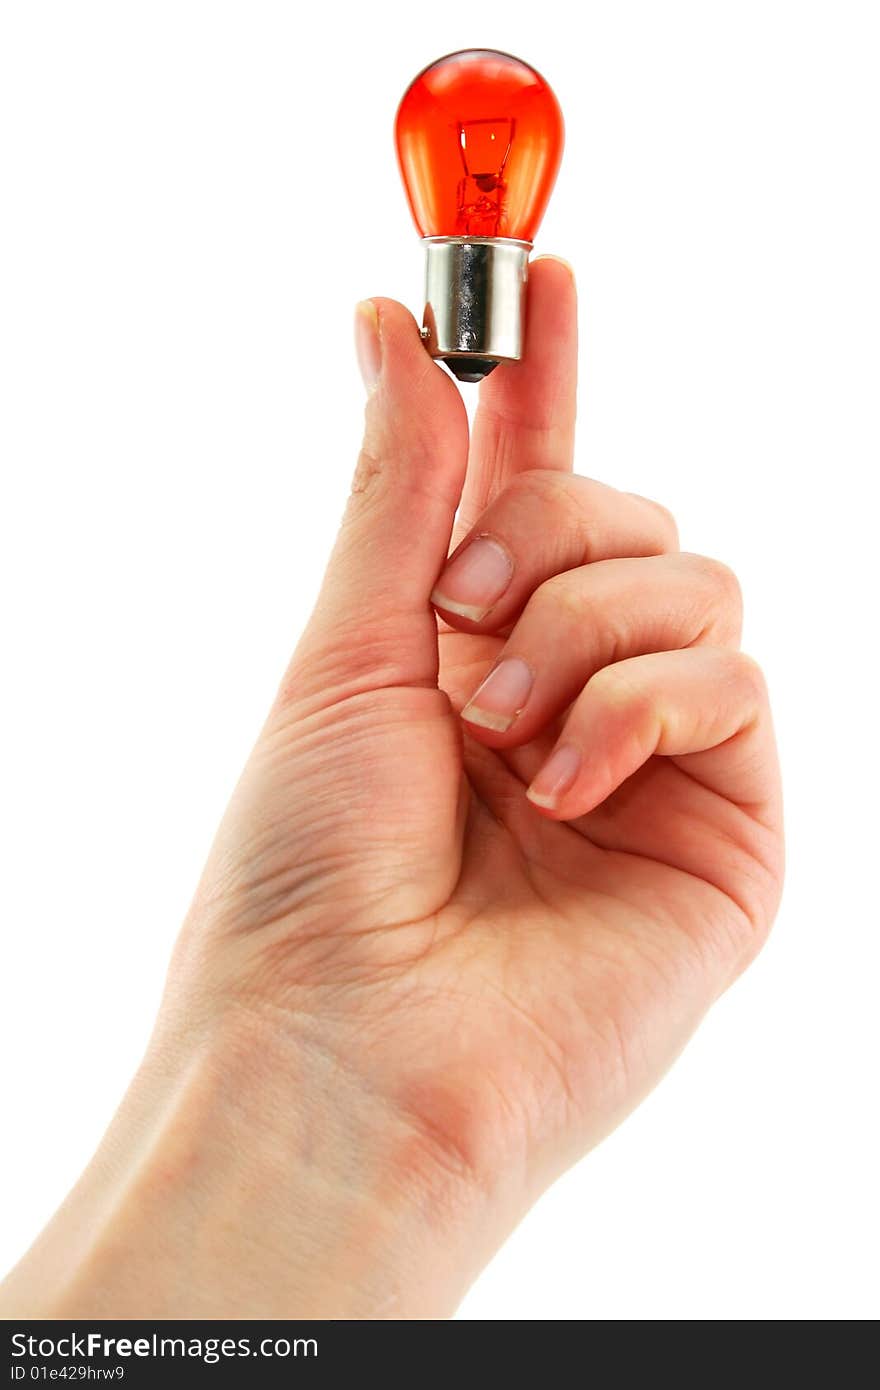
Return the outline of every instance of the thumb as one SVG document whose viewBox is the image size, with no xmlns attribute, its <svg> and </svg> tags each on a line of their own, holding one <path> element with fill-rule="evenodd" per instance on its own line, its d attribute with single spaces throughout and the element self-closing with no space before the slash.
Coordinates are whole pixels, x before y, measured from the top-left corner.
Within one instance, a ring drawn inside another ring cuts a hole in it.
<svg viewBox="0 0 880 1390">
<path fill-rule="evenodd" d="M 454 518 L 467 466 L 468 430 L 465 406 L 453 381 L 427 356 L 414 318 L 400 303 L 378 297 L 358 304 L 355 317 L 356 346 L 368 394 L 364 437 L 345 513 L 314 612 L 295 657 L 295 699 L 319 693 L 336 699 L 350 691 L 391 685 L 436 684 L 438 662 L 436 617 L 428 599 L 447 556 Z"/>
</svg>

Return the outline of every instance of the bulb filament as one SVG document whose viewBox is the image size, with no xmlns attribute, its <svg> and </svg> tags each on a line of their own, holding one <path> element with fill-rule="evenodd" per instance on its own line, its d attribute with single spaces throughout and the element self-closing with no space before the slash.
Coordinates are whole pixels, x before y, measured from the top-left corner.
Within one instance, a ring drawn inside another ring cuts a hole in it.
<svg viewBox="0 0 880 1390">
<path fill-rule="evenodd" d="M 504 170 L 511 150 L 516 123 L 514 118 L 485 118 L 457 123 L 457 135 L 464 176 L 458 183 L 457 198 L 456 234 L 463 236 L 497 237 L 503 235 L 506 223 Z"/>
</svg>

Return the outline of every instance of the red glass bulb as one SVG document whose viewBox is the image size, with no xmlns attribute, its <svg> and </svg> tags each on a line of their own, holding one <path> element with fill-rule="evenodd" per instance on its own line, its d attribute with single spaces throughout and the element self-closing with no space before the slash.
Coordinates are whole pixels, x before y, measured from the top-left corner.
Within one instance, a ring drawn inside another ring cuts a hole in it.
<svg viewBox="0 0 880 1390">
<path fill-rule="evenodd" d="M 431 64 L 411 84 L 400 103 L 396 120 L 396 145 L 401 172 L 415 223 L 422 237 L 507 238 L 531 242 L 544 213 L 560 164 L 564 139 L 563 117 L 553 92 L 536 70 L 510 55 L 490 50 L 456 52 Z"/>
</svg>

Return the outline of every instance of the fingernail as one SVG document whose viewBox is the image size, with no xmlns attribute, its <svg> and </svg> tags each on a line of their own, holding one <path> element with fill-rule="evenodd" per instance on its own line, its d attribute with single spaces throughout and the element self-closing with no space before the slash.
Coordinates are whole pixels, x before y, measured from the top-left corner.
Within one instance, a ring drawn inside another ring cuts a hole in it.
<svg viewBox="0 0 880 1390">
<path fill-rule="evenodd" d="M 555 809 L 563 795 L 570 789 L 577 777 L 581 767 L 582 757 L 580 751 L 569 744 L 557 747 L 539 771 L 527 790 L 527 796 L 535 804 L 546 809 Z"/>
<path fill-rule="evenodd" d="M 501 544 L 487 537 L 477 537 L 454 556 L 444 569 L 431 596 L 431 602 L 441 608 L 474 621 L 480 621 L 505 592 L 511 580 L 514 566 L 512 558 Z"/>
<path fill-rule="evenodd" d="M 462 711 L 462 718 L 473 724 L 499 732 L 505 732 L 521 712 L 527 700 L 533 684 L 533 674 L 527 663 L 520 657 L 503 659 L 488 675 Z"/>
<path fill-rule="evenodd" d="M 381 348 L 377 310 L 373 302 L 365 299 L 356 306 L 355 321 L 355 341 L 358 363 L 368 393 L 372 393 L 376 386 L 381 368 Z"/>
<path fill-rule="evenodd" d="M 540 256 L 533 259 L 533 264 L 543 260 L 551 260 L 556 262 L 565 268 L 573 280 L 576 278 L 574 268 L 567 260 L 560 256 L 549 253 L 545 253 Z"/>
</svg>

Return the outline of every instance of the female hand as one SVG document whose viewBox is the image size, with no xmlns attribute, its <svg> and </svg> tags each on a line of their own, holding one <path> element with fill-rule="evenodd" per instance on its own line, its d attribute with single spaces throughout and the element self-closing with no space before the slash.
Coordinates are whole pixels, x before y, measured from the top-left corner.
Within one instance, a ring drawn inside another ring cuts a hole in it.
<svg viewBox="0 0 880 1390">
<path fill-rule="evenodd" d="M 572 474 L 576 361 L 575 288 L 565 264 L 548 258 L 533 264 L 525 360 L 499 367 L 483 385 L 471 441 L 458 388 L 426 355 L 411 315 L 382 298 L 359 307 L 356 328 L 369 389 L 365 437 L 346 514 L 318 603 L 222 825 L 175 954 L 163 1009 L 144 1064 L 92 1167 L 6 1287 L 8 1308 L 57 1316 L 432 1316 L 446 1314 L 531 1201 L 565 1168 L 609 1132 L 659 1079 L 711 1004 L 757 953 L 777 908 L 782 874 L 781 798 L 767 699 L 759 669 L 739 652 L 740 598 L 735 577 L 719 562 L 679 552 L 673 520 L 659 505 Z M 458 506 L 458 546 L 446 560 Z"/>
</svg>

